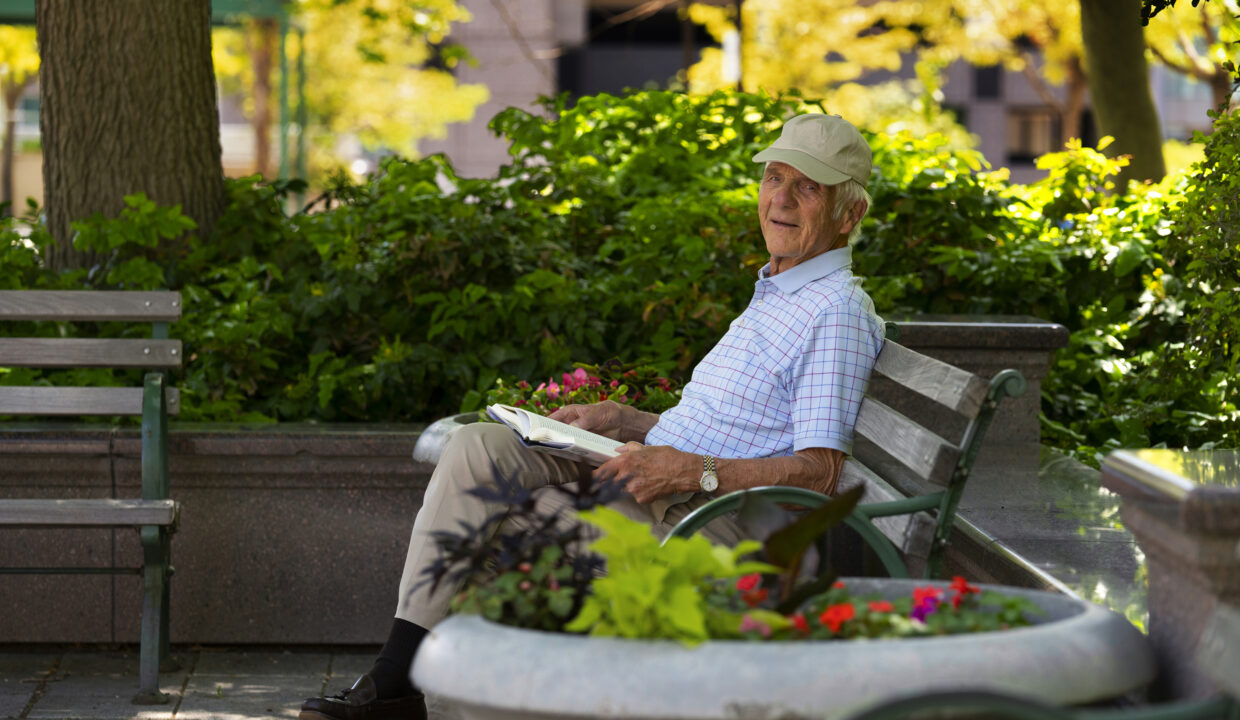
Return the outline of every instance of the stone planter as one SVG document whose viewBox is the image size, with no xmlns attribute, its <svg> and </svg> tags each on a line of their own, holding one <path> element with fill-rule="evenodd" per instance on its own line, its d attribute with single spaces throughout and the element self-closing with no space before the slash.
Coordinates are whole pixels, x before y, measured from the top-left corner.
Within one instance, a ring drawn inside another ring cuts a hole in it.
<svg viewBox="0 0 1240 720">
<path fill-rule="evenodd" d="M 415 461 L 433 466 L 437 464 L 441 453 L 450 437 L 457 431 L 467 425 L 478 421 L 478 413 L 465 413 L 437 419 L 423 430 L 414 447 L 412 456 Z"/>
<path fill-rule="evenodd" d="M 638 641 L 529 631 L 497 625 L 475 616 L 454 616 L 435 628 L 420 648 L 411 674 L 418 686 L 452 704 L 464 720 L 609 718 L 676 719 L 734 718 L 779 719 L 838 717 L 901 694 L 953 689 L 993 690 L 1062 705 L 1077 705 L 1115 697 L 1143 687 L 1155 677 L 1155 662 L 1145 637 L 1119 615 L 1078 599 L 1039 591 L 997 588 L 1006 593 L 1030 597 L 1046 613 L 1035 626 L 1002 632 L 900 640 L 762 643 L 718 640 L 690 648 L 668 641 Z M 919 580 L 849 579 L 849 584 L 858 595 L 875 593 L 891 598 L 909 594 Z"/>
</svg>

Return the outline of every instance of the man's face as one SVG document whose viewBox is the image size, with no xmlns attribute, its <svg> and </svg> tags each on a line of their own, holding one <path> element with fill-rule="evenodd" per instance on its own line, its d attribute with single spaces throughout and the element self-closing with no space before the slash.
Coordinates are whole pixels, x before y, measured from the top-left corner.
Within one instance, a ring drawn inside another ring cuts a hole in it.
<svg viewBox="0 0 1240 720">
<path fill-rule="evenodd" d="M 766 167 L 759 193 L 759 216 L 761 228 L 771 260 L 771 274 L 776 274 L 813 257 L 846 244 L 839 234 L 849 232 L 852 225 L 846 212 L 839 220 L 832 219 L 836 188 L 820 184 L 789 165 L 781 162 L 772 162 Z"/>
</svg>

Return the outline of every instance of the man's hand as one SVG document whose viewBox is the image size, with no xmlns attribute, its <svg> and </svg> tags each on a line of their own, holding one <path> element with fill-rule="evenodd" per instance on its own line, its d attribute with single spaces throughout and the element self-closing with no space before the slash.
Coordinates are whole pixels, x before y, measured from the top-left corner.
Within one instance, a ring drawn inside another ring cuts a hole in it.
<svg viewBox="0 0 1240 720">
<path fill-rule="evenodd" d="M 667 446 L 644 446 L 634 441 L 618 449 L 621 455 L 608 461 L 594 470 L 594 479 L 599 481 L 612 480 L 620 483 L 640 503 L 644 504 L 672 494 L 698 490 L 701 471 L 701 456 L 683 452 Z"/>
<path fill-rule="evenodd" d="M 640 411 L 630 406 L 618 404 L 612 401 L 605 401 L 597 403 L 568 405 L 558 409 L 549 415 L 550 418 L 621 442 L 644 440 L 646 434 L 658 419 L 657 415 Z"/>
</svg>

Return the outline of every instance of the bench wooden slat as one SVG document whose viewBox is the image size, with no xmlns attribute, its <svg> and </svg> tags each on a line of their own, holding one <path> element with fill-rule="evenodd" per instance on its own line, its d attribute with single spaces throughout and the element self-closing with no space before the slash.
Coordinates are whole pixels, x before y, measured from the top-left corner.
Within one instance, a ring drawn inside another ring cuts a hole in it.
<svg viewBox="0 0 1240 720">
<path fill-rule="evenodd" d="M 0 386 L 0 415 L 72 416 L 77 415 L 142 415 L 143 388 L 138 387 L 46 387 Z M 179 391 L 175 388 L 166 388 L 168 415 L 179 415 Z"/>
<path fill-rule="evenodd" d="M 987 395 L 989 384 L 987 380 L 943 362 L 917 353 L 891 341 L 887 341 L 877 359 L 874 371 L 879 374 L 933 401 L 969 418 L 975 417 Z"/>
<path fill-rule="evenodd" d="M 0 338 L 0 367 L 62 368 L 109 367 L 120 368 L 175 369 L 181 367 L 182 349 L 180 340 L 71 338 Z"/>
<path fill-rule="evenodd" d="M 128 321 L 173 322 L 180 319 L 182 310 L 179 292 L 162 291 L 45 291 L 19 290 L 15 291 L 0 291 L 0 320 L 41 321 L 49 320 L 70 321 Z"/>
<path fill-rule="evenodd" d="M 888 454 L 910 470 L 919 479 L 938 486 L 948 486 L 960 453 L 960 449 L 873 398 L 867 397 L 862 402 L 855 429 L 856 434 L 863 436 L 879 449 Z M 854 453 L 864 452 L 866 448 L 864 443 L 855 443 Z M 868 458 L 858 453 L 857 458 L 863 463 L 870 464 Z"/>
<path fill-rule="evenodd" d="M 73 499 L 59 500 L 37 499 L 0 499 L 0 525 L 14 527 L 118 527 L 144 525 L 170 526 L 176 524 L 178 510 L 176 502 L 170 499 L 158 500 L 128 499 Z"/>
<path fill-rule="evenodd" d="M 876 517 L 871 522 L 904 554 L 911 578 L 922 574 L 934 537 L 936 522 L 927 511 L 908 514 Z M 845 461 L 840 480 L 840 492 L 858 485 L 866 487 L 860 502 L 863 504 L 899 500 L 909 496 L 891 485 L 855 458 L 849 458 Z"/>
</svg>

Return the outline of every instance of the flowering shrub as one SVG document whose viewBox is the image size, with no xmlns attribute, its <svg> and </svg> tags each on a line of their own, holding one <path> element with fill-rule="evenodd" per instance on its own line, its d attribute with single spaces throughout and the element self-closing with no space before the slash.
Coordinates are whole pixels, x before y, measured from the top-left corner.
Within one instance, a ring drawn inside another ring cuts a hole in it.
<svg viewBox="0 0 1240 720">
<path fill-rule="evenodd" d="M 499 378 L 483 399 L 476 393 L 467 397 L 461 408 L 466 412 L 475 409 L 475 403 L 481 403 L 480 418 L 490 420 L 484 409 L 486 405 L 498 403 L 527 408 L 545 415 L 568 404 L 585 404 L 610 400 L 649 412 L 660 413 L 679 403 L 681 392 L 678 383 L 662 375 L 652 366 L 626 364 L 615 360 L 597 365 L 579 363 L 572 373 L 562 373 L 560 379 L 551 378 L 535 386 L 524 380 L 512 383 Z"/>
</svg>

